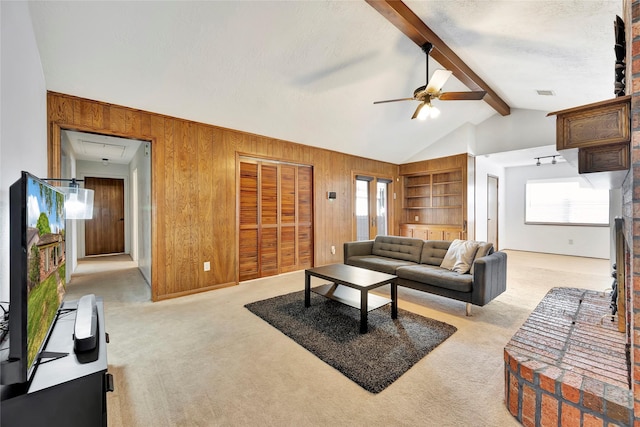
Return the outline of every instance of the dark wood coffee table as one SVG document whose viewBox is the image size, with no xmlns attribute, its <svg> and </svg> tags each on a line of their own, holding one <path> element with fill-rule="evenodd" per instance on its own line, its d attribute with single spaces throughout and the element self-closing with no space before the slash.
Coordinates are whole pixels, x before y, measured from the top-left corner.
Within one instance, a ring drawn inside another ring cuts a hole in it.
<svg viewBox="0 0 640 427">
<path fill-rule="evenodd" d="M 334 264 L 305 270 L 305 307 L 310 307 L 310 295 L 311 291 L 360 310 L 360 334 L 368 331 L 367 319 L 369 311 L 379 308 L 391 302 L 391 315 L 393 319 L 397 318 L 397 276 L 348 265 L 342 264 Z M 386 284 L 391 284 L 391 299 L 369 294 L 369 290 L 377 288 Z M 332 283 L 316 287 L 311 289 L 311 276 L 331 281 Z"/>
</svg>

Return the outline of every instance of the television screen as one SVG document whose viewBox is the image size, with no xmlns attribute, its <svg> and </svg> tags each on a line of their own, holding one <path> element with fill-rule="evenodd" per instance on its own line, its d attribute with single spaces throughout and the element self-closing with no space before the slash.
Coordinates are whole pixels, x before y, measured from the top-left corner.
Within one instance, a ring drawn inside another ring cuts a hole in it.
<svg viewBox="0 0 640 427">
<path fill-rule="evenodd" d="M 21 178 L 10 187 L 10 295 L 9 318 L 9 361 L 3 365 L 2 377 L 5 384 L 29 382 L 36 367 L 39 353 L 44 345 L 57 314 L 65 292 L 65 231 L 64 194 L 45 182 L 26 172 L 22 172 Z"/>
<path fill-rule="evenodd" d="M 27 280 L 27 366 L 31 367 L 45 339 L 63 298 L 65 289 L 65 237 L 64 194 L 45 183 L 29 175 L 27 181 L 27 265 L 28 269 Z"/>
</svg>

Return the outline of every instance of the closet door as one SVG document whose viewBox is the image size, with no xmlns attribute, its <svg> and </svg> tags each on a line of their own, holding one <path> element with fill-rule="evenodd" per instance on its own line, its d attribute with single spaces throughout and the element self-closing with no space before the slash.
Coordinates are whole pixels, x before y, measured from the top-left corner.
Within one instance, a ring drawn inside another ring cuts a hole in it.
<svg viewBox="0 0 640 427">
<path fill-rule="evenodd" d="M 240 218 L 239 225 L 239 280 L 243 281 L 313 267 L 313 172 L 312 167 L 262 161 L 240 161 L 239 165 L 240 176 L 239 201 Z"/>
<path fill-rule="evenodd" d="M 253 279 L 259 277 L 258 254 L 258 165 L 255 163 L 250 163 L 240 162 L 239 197 L 239 280 L 242 281 Z"/>
<path fill-rule="evenodd" d="M 298 248 L 298 264 L 300 269 L 313 268 L 313 202 L 313 171 L 311 167 L 302 167 L 298 166 L 298 189 L 297 194 L 298 216 L 298 232 L 297 236 Z"/>
<path fill-rule="evenodd" d="M 278 171 L 276 165 L 266 164 L 260 165 L 260 187 L 261 191 L 260 200 L 260 219 L 258 232 L 260 263 L 260 277 L 275 275 L 279 273 L 278 264 L 278 189 Z"/>
<path fill-rule="evenodd" d="M 280 171 L 281 177 L 281 217 L 280 228 L 281 250 L 281 272 L 293 271 L 297 270 L 297 257 L 296 236 L 297 216 L 296 207 L 297 203 L 296 191 L 297 171 L 297 167 L 293 165 L 281 165 Z"/>
</svg>

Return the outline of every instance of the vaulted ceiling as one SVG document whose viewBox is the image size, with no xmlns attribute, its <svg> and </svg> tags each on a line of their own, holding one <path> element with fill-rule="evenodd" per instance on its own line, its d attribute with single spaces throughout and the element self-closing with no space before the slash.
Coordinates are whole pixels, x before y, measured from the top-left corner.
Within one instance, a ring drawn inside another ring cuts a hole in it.
<svg viewBox="0 0 640 427">
<path fill-rule="evenodd" d="M 365 1 L 288 1 L 70 2 L 30 2 L 30 9 L 48 90 L 89 98 L 395 163 L 403 163 L 462 126 L 479 124 L 498 113 L 484 101 L 433 101 L 442 112 L 438 119 L 410 120 L 418 103 L 411 101 L 374 105 L 374 101 L 412 96 L 414 89 L 425 84 L 425 56 L 420 48 Z M 622 12 L 621 0 L 408 1 L 404 3 L 513 109 L 554 111 L 614 97 L 614 18 Z M 446 81 L 443 91 L 468 91 L 467 87 L 454 77 Z M 431 58 L 429 72 L 443 67 Z M 552 91 L 554 96 L 539 96 L 539 91 Z M 541 141 L 542 146 L 555 141 Z"/>
</svg>

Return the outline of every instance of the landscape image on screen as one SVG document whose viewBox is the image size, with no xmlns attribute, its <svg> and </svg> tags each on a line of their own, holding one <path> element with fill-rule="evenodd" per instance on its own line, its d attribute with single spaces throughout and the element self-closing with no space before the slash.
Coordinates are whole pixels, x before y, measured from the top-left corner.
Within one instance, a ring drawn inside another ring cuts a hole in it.
<svg viewBox="0 0 640 427">
<path fill-rule="evenodd" d="M 65 292 L 65 234 L 64 195 L 39 181 L 29 177 L 27 183 L 27 227 L 26 246 L 28 258 L 27 275 L 27 367 L 31 367 L 54 319 Z"/>
</svg>

